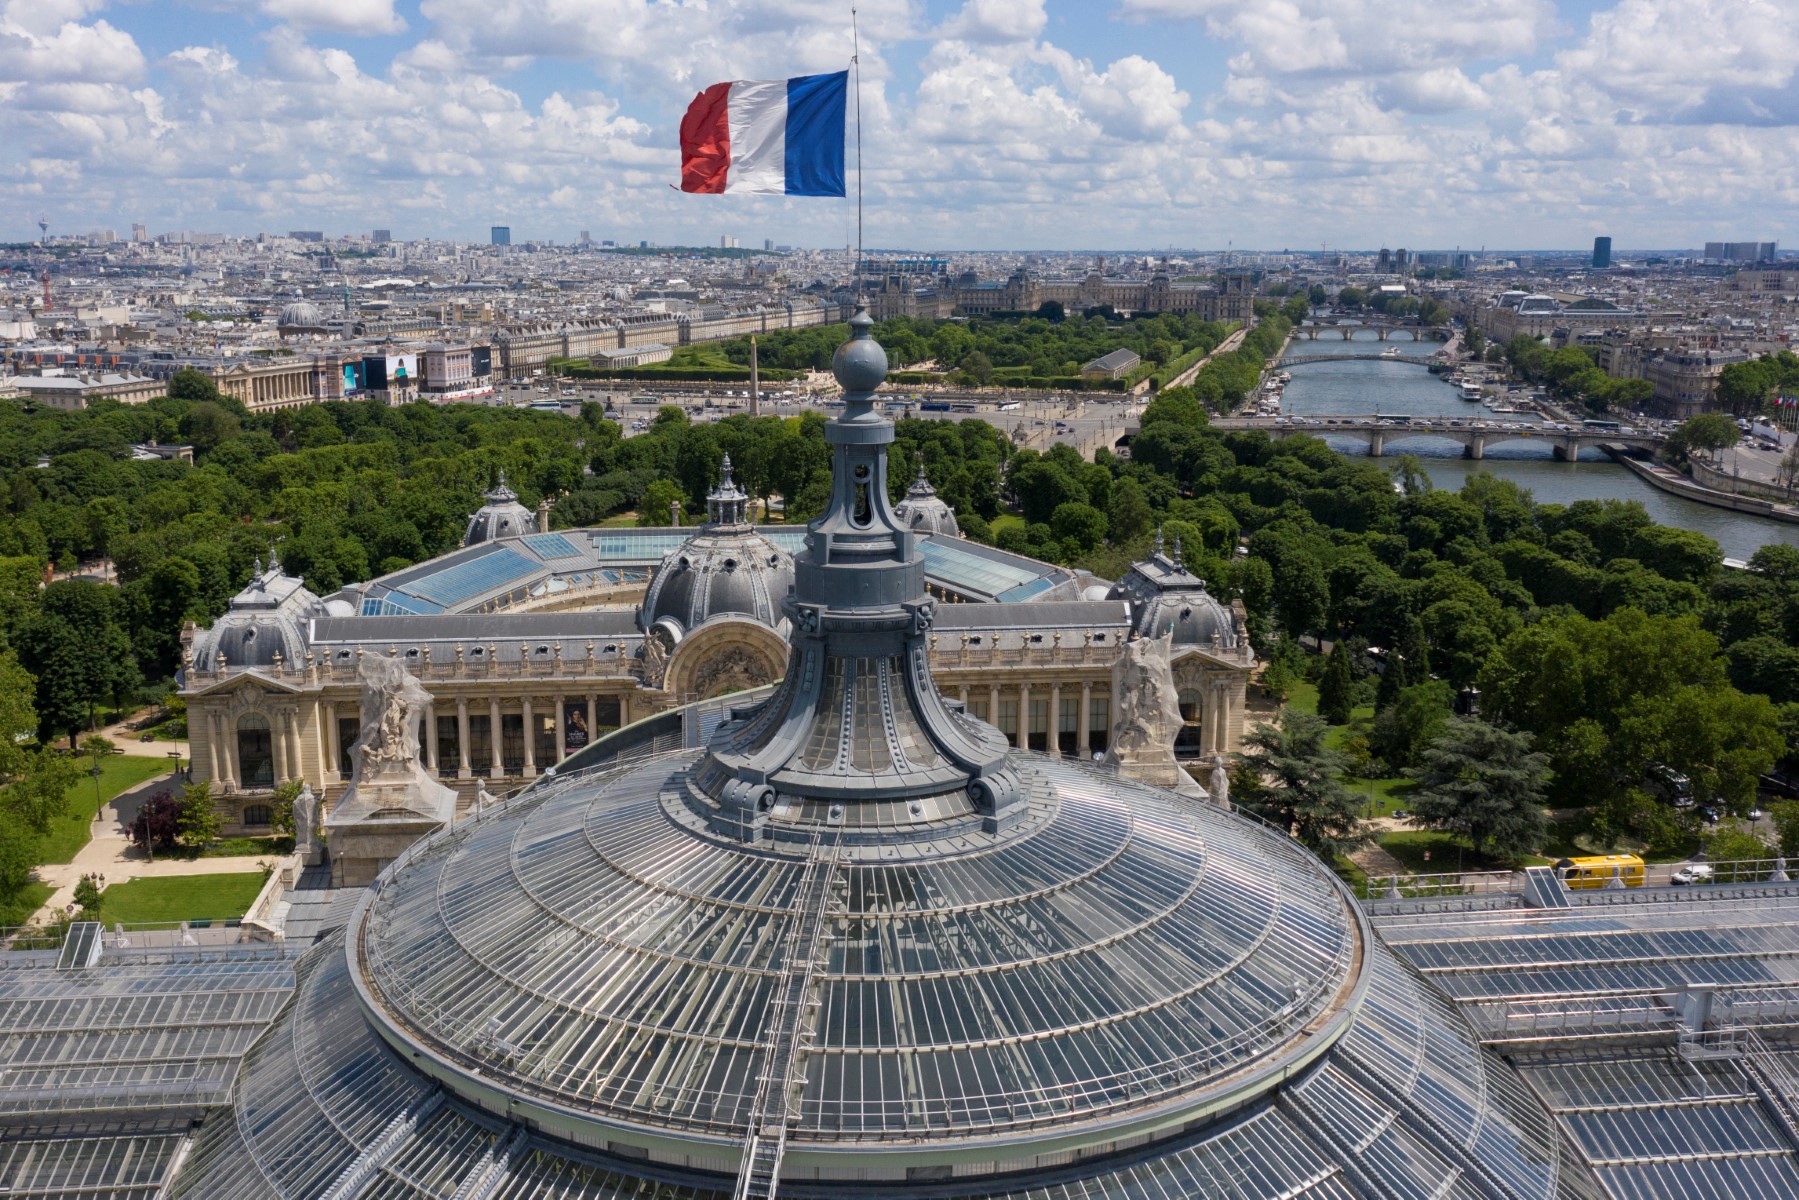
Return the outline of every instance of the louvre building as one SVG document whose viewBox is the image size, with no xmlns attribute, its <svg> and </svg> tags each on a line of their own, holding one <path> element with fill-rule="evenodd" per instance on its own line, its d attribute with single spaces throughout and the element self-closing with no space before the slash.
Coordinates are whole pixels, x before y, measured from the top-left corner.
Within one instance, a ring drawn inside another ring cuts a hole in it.
<svg viewBox="0 0 1799 1200">
<path fill-rule="evenodd" d="M 517 795 L 413 844 L 366 889 L 325 889 L 277 942 L 204 929 L 162 939 L 77 925 L 61 943 L 16 947 L 0 960 L 0 1196 L 254 1200 L 801 1197 L 1583 1200 L 1602 1197 L 1799 1196 L 1799 1100 L 1792 1049 L 1799 901 L 1787 883 L 1581 894 L 1532 876 L 1530 890 L 1358 903 L 1333 873 L 1284 834 L 1210 803 L 1122 778 L 1090 763 L 1022 749 L 935 685 L 928 643 L 946 607 L 929 596 L 919 534 L 887 504 L 886 448 L 894 432 L 872 402 L 886 363 L 861 316 L 834 364 L 848 401 L 829 429 L 835 493 L 790 563 L 789 657 L 779 682 L 722 702 L 704 744 L 586 745 Z"/>
</svg>

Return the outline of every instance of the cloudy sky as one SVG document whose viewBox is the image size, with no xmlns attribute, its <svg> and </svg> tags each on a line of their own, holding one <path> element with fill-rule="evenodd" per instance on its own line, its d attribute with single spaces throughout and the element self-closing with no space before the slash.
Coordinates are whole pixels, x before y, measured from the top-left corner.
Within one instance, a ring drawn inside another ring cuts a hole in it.
<svg viewBox="0 0 1799 1200">
<path fill-rule="evenodd" d="M 860 0 L 868 245 L 924 248 L 1576 247 L 1605 232 L 1623 248 L 1686 247 L 1717 238 L 1799 240 L 1799 2 L 1788 0 Z M 31 238 L 41 212 L 56 232 L 131 225 L 237 233 L 305 228 L 484 240 L 489 224 L 511 224 L 515 238 L 605 238 L 715 244 L 720 233 L 815 246 L 844 244 L 854 213 L 844 201 L 679 195 L 676 125 L 693 93 L 714 81 L 841 70 L 852 52 L 846 0 L 0 0 L 0 240 Z"/>
</svg>

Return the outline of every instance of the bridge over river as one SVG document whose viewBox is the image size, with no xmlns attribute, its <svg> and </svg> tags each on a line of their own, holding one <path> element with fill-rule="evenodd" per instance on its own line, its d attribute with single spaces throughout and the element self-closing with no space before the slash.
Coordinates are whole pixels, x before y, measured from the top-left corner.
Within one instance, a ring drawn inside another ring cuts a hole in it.
<svg viewBox="0 0 1799 1200">
<path fill-rule="evenodd" d="M 1625 432 L 1615 429 L 1551 429 L 1536 423 L 1453 420 L 1449 418 L 1390 419 L 1361 416 L 1312 415 L 1305 418 L 1219 418 L 1211 426 L 1221 430 L 1263 430 L 1276 440 L 1294 435 L 1333 436 L 1359 439 L 1365 443 L 1371 456 L 1384 457 L 1390 444 L 1416 438 L 1448 439 L 1462 444 L 1465 458 L 1482 459 L 1490 446 L 1517 441 L 1552 445 L 1556 459 L 1574 461 L 1581 449 L 1615 446 L 1625 450 L 1652 451 L 1661 445 L 1666 435 L 1657 433 Z"/>
<path fill-rule="evenodd" d="M 1370 361 L 1395 362 L 1428 367 L 1443 364 L 1449 360 L 1442 357 L 1427 357 L 1412 355 L 1400 355 L 1388 353 L 1345 353 L 1290 355 L 1280 358 L 1276 364 L 1276 369 L 1286 369 L 1312 363 L 1347 361 Z"/>
</svg>

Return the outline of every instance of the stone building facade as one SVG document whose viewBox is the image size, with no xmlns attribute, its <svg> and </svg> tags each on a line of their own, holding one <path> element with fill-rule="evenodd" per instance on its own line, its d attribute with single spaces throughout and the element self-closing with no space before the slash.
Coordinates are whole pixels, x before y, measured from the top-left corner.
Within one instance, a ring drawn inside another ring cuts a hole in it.
<svg viewBox="0 0 1799 1200">
<path fill-rule="evenodd" d="M 500 487 L 471 521 L 468 546 L 450 555 L 322 599 L 274 562 L 261 569 L 211 628 L 185 630 L 182 677 L 195 779 L 212 781 L 230 832 L 266 832 L 271 790 L 285 779 L 307 780 L 329 807 L 348 782 L 360 727 L 361 663 L 370 654 L 398 658 L 431 696 L 420 723 L 420 756 L 425 769 L 472 805 L 478 786 L 499 794 L 530 780 L 603 733 L 684 704 L 774 682 L 786 669 L 789 637 L 777 603 L 791 579 L 790 551 L 802 531 L 748 526 L 729 479 L 714 492 L 709 522 L 696 529 L 536 531 L 534 520 L 515 536 L 490 537 L 493 513 L 517 505 Z M 937 688 L 1001 730 L 1018 747 L 1089 759 L 1107 749 L 1114 717 L 1112 668 L 1132 637 L 1175 631 L 1174 673 L 1184 722 L 1174 749 L 1190 761 L 1236 751 L 1244 731 L 1246 687 L 1255 662 L 1235 613 L 1162 552 L 1115 585 L 956 538 L 939 513 L 935 526 L 915 525 L 927 565 L 927 590 L 940 603 L 927 645 Z M 912 502 L 941 504 L 925 484 Z M 747 555 L 766 558 L 752 580 Z"/>
</svg>

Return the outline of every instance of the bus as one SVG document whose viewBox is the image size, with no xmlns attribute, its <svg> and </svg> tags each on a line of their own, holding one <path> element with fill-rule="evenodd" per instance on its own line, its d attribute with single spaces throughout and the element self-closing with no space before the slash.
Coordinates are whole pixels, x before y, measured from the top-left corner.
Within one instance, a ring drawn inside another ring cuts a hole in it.
<svg viewBox="0 0 1799 1200">
<path fill-rule="evenodd" d="M 1642 887 L 1645 883 L 1645 864 L 1641 856 L 1613 854 L 1564 858 L 1555 862 L 1555 870 L 1569 889 L 1588 890 L 1605 888 L 1615 877 L 1623 887 Z"/>
<path fill-rule="evenodd" d="M 1412 420 L 1412 414 L 1389 414 L 1375 413 L 1372 419 L 1377 423 L 1410 424 Z"/>
<path fill-rule="evenodd" d="M 1582 421 L 1582 427 L 1589 430 L 1609 432 L 1619 432 L 1622 428 L 1621 422 L 1613 420 L 1589 419 Z"/>
</svg>

